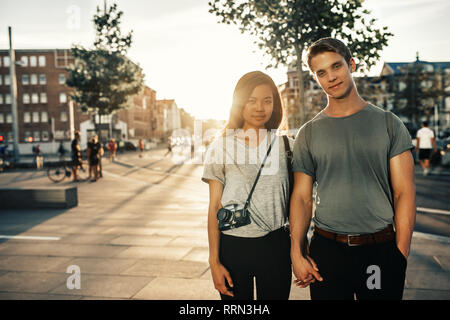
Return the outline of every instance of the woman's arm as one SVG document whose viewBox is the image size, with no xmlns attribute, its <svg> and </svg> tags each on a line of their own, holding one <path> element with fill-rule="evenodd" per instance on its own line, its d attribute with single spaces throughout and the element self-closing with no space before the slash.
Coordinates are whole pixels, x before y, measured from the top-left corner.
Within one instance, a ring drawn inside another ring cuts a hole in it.
<svg viewBox="0 0 450 320">
<path fill-rule="evenodd" d="M 228 290 L 225 284 L 225 278 L 231 287 L 233 286 L 232 280 L 229 273 L 221 263 L 219 257 L 220 233 L 218 226 L 217 215 L 218 210 L 222 207 L 221 202 L 223 186 L 219 181 L 209 180 L 209 190 L 210 198 L 208 214 L 208 229 L 209 251 L 209 262 L 215 287 L 220 293 L 227 295 L 233 296 L 233 293 Z"/>
</svg>

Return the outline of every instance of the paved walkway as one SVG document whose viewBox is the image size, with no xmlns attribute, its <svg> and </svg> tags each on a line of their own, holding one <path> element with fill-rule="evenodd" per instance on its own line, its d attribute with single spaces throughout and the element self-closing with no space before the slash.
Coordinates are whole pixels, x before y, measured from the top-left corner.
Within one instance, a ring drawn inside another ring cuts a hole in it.
<svg viewBox="0 0 450 320">
<path fill-rule="evenodd" d="M 79 206 L 68 210 L 0 210 L 0 235 L 38 238 L 0 239 L 0 299 L 219 299 L 219 294 L 214 289 L 208 264 L 207 218 L 208 186 L 200 181 L 202 167 L 198 165 L 179 165 L 172 162 L 169 156 L 164 157 L 166 150 L 148 151 L 142 159 L 135 154 L 124 154 L 117 163 L 110 164 L 104 160 L 104 178 L 95 183 L 78 183 Z M 413 238 L 412 252 L 408 262 L 405 299 L 450 299 L 450 245 L 445 238 L 431 240 L 419 234 Z M 0 186 L 55 186 L 46 178 L 45 172 L 23 171 L 0 174 Z M 81 289 L 67 289 L 67 279 L 71 275 L 65 272 L 70 265 L 80 266 L 81 274 Z M 309 299 L 309 290 L 292 287 L 290 299 Z M 67 181 L 60 185 L 74 185 Z"/>
</svg>

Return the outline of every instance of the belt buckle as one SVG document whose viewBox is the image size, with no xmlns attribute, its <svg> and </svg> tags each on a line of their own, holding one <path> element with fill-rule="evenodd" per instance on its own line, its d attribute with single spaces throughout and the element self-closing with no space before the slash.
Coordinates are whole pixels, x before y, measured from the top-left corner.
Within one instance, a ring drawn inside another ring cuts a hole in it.
<svg viewBox="0 0 450 320">
<path fill-rule="evenodd" d="M 357 246 L 361 244 L 351 244 L 350 238 L 355 236 L 359 236 L 362 234 L 351 234 L 347 235 L 347 245 L 350 246 Z"/>
</svg>

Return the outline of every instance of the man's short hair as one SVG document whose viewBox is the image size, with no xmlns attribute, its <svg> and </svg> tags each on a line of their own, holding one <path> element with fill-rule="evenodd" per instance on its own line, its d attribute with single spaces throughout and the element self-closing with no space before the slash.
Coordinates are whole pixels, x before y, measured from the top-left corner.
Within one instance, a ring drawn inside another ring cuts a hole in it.
<svg viewBox="0 0 450 320">
<path fill-rule="evenodd" d="M 75 137 L 80 137 L 81 135 L 80 131 L 78 130 L 77 129 L 74 133 Z"/>
<path fill-rule="evenodd" d="M 351 53 L 348 47 L 341 41 L 330 37 L 325 37 L 327 38 L 322 38 L 316 41 L 308 48 L 307 55 L 307 63 L 310 70 L 311 70 L 311 64 L 310 66 L 311 59 L 320 53 L 325 52 L 334 52 L 340 55 L 344 58 L 348 65 L 350 65 L 350 61 L 352 57 Z"/>
<path fill-rule="evenodd" d="M 428 126 L 428 122 L 427 121 L 423 121 L 422 124 L 423 126 L 427 127 Z"/>
</svg>

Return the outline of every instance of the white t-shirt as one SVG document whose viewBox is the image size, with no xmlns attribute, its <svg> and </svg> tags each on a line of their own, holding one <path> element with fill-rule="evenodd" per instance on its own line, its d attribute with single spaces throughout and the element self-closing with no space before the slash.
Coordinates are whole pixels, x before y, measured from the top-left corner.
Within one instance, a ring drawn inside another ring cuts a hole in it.
<svg viewBox="0 0 450 320">
<path fill-rule="evenodd" d="M 432 142 L 432 138 L 434 138 L 434 134 L 432 130 L 427 127 L 424 127 L 417 131 L 417 138 L 420 138 L 419 145 L 419 149 L 432 149 L 433 147 Z"/>
</svg>

